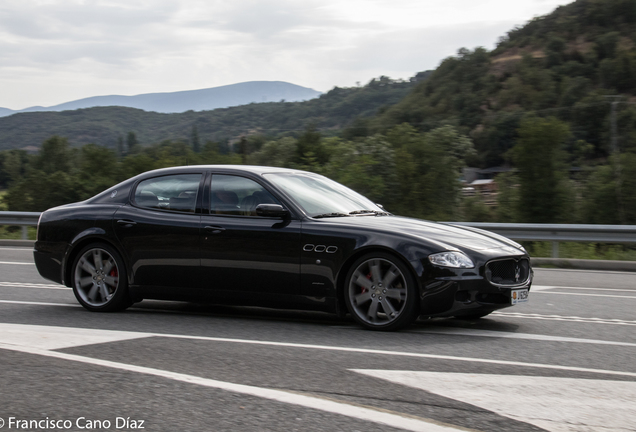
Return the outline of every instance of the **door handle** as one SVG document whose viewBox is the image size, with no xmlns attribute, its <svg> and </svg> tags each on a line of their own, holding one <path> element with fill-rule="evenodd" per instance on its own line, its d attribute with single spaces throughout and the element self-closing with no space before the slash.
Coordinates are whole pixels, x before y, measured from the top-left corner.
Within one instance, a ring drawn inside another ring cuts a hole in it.
<svg viewBox="0 0 636 432">
<path fill-rule="evenodd" d="M 127 220 L 123 219 L 121 220 L 117 220 L 117 224 L 122 225 L 127 228 L 137 224 L 137 222 L 131 220 Z"/>
<path fill-rule="evenodd" d="M 212 233 L 213 234 L 217 234 L 223 232 L 221 231 L 225 231 L 225 228 L 218 226 L 206 226 L 203 228 L 207 231 Z"/>
</svg>

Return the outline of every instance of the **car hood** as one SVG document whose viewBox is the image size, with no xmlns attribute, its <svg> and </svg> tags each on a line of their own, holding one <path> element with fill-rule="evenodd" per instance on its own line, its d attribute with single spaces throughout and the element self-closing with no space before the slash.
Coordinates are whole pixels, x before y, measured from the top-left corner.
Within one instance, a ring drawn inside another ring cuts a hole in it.
<svg viewBox="0 0 636 432">
<path fill-rule="evenodd" d="M 389 233 L 396 233 L 430 242 L 437 243 L 441 250 L 457 248 L 461 249 L 480 250 L 503 249 L 512 254 L 521 254 L 526 252 L 521 245 L 507 238 L 492 232 L 474 228 L 397 216 L 356 216 L 325 219 L 329 223 L 344 226 L 352 226 Z"/>
</svg>

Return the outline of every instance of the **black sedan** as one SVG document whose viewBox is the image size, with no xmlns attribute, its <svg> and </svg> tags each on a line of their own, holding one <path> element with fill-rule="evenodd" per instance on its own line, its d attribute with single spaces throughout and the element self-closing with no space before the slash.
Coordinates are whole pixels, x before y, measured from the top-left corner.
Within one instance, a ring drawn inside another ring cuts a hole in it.
<svg viewBox="0 0 636 432">
<path fill-rule="evenodd" d="M 393 215 L 361 195 L 323 176 L 303 171 L 269 167 L 229 166 L 189 166 L 154 170 L 129 179 L 88 200 L 49 209 L 40 216 L 34 257 L 41 276 L 73 288 L 77 300 L 90 311 L 118 311 L 144 299 L 157 299 L 319 310 L 345 315 L 348 311 L 356 321 L 368 329 L 393 330 L 406 326 L 418 317 L 450 316 L 476 318 L 527 300 L 532 278 L 529 256 L 521 245 L 493 233 Z"/>
</svg>

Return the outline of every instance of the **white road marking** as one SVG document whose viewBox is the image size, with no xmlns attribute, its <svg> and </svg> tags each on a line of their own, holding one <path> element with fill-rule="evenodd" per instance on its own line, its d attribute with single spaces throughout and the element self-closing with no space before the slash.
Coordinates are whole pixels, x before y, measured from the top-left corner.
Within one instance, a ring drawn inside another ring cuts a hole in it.
<svg viewBox="0 0 636 432">
<path fill-rule="evenodd" d="M 549 268 L 534 268 L 535 273 L 542 272 L 565 272 L 588 273 L 594 273 L 613 274 L 611 275 L 618 274 L 622 274 L 627 275 L 636 276 L 635 272 L 625 271 L 598 270 L 569 269 Z"/>
<path fill-rule="evenodd" d="M 0 264 L 13 265 L 36 265 L 32 262 L 20 262 L 4 261 L 0 261 Z"/>
<path fill-rule="evenodd" d="M 632 296 L 622 296 L 616 295 L 600 294 L 578 293 L 556 292 L 547 291 L 543 291 L 536 294 L 548 294 L 557 295 L 580 296 L 598 297 L 611 298 L 617 298 L 632 299 L 636 299 L 636 295 Z"/>
<path fill-rule="evenodd" d="M 3 287 L 27 288 L 42 289 L 56 289 L 67 290 L 71 288 L 58 284 L 45 284 L 22 282 L 0 282 L 0 286 Z"/>
<path fill-rule="evenodd" d="M 604 291 L 610 291 L 629 292 L 636 293 L 636 289 L 623 289 L 601 288 L 582 287 L 560 286 L 536 286 L 532 285 L 531 291 L 541 291 L 555 289 L 581 290 Z"/>
<path fill-rule="evenodd" d="M 532 285 L 530 289 L 530 292 L 533 293 L 537 292 L 552 289 L 557 287 L 551 286 L 533 285 Z"/>
<path fill-rule="evenodd" d="M 552 315 L 530 314 L 515 312 L 506 312 L 496 311 L 491 314 L 493 316 L 498 316 L 514 318 L 546 320 L 589 323 L 596 324 L 622 325 L 636 326 L 636 321 L 631 321 L 616 319 L 593 318 L 585 317 Z"/>
<path fill-rule="evenodd" d="M 583 343 L 590 344 L 623 346 L 632 347 L 636 347 L 636 343 L 621 342 L 567 337 L 554 336 L 537 334 L 519 333 L 495 331 L 482 330 L 458 328 L 436 328 L 434 329 L 425 329 L 413 331 L 417 333 L 436 334 L 466 336 L 475 337 L 473 336 L 500 338 L 520 339 L 553 342 Z"/>
<path fill-rule="evenodd" d="M 120 331 L 66 327 L 32 325 L 18 324 L 0 324 L 0 343 L 10 345 L 35 348 L 49 350 L 54 350 L 79 346 L 151 337 L 153 334 L 137 332 Z"/>
<path fill-rule="evenodd" d="M 0 300 L 0 304 L 16 304 L 25 305 L 48 306 L 59 306 L 70 307 L 68 306 L 75 307 L 81 307 L 81 305 L 76 303 L 71 304 L 63 303 L 41 302 L 22 301 L 14 300 Z"/>
<path fill-rule="evenodd" d="M 531 286 L 531 293 L 540 294 L 565 295 L 578 296 L 604 297 L 609 298 L 621 298 L 636 299 L 636 294 L 636 290 L 615 289 L 599 288 L 568 287 L 550 286 Z M 550 291 L 554 289 L 577 290 L 611 291 L 615 291 L 630 292 L 635 294 L 631 296 L 625 296 L 605 294 L 576 293 L 574 292 L 556 292 Z"/>
<path fill-rule="evenodd" d="M 1 248 L 0 246 L 0 250 L 7 251 L 28 251 L 33 252 L 34 250 L 34 248 L 22 248 L 18 247 L 2 246 Z"/>
<path fill-rule="evenodd" d="M 632 372 L 586 368 L 578 367 L 502 360 L 452 356 L 398 351 L 390 351 L 370 349 L 293 343 L 226 338 L 158 333 L 144 333 L 130 332 L 131 336 L 136 335 L 140 337 L 152 337 L 183 339 L 228 343 L 234 343 L 281 347 L 322 350 L 340 352 L 346 352 L 382 355 L 456 361 L 513 366 L 519 366 L 525 368 L 533 368 L 581 372 L 631 377 L 636 377 L 636 372 Z M 57 334 L 64 338 L 64 332 L 70 327 L 57 327 L 60 331 L 48 333 L 52 337 Z M 22 324 L 0 324 L 0 330 L 13 328 Z M 30 326 L 30 330 L 35 331 L 40 328 L 49 330 L 49 326 Z M 3 338 L 4 331 L 0 331 L 0 343 L 5 342 Z M 98 330 L 103 333 L 109 330 Z M 84 329 L 89 332 L 93 330 Z"/>
<path fill-rule="evenodd" d="M 160 377 L 176 381 L 208 387 L 258 397 L 283 403 L 296 405 L 332 413 L 410 431 L 451 432 L 461 431 L 466 429 L 441 423 L 428 419 L 353 405 L 344 402 L 320 398 L 282 390 L 277 390 L 233 383 L 210 379 L 153 368 L 139 366 L 64 353 L 49 350 L 30 346 L 24 341 L 19 344 L 13 345 L 0 342 L 0 349 L 4 349 L 93 365 Z M 41 343 L 41 341 L 29 338 L 29 342 Z M 77 336 L 81 339 L 89 335 L 84 335 L 80 332 Z M 55 339 L 60 335 L 54 335 Z"/>
<path fill-rule="evenodd" d="M 634 418 L 636 418 L 636 382 L 595 380 L 549 377 L 430 372 L 413 371 L 353 370 L 359 373 L 427 391 L 486 409 L 507 417 L 532 424 L 553 432 L 594 431 L 621 432 L 634 431 Z"/>
</svg>

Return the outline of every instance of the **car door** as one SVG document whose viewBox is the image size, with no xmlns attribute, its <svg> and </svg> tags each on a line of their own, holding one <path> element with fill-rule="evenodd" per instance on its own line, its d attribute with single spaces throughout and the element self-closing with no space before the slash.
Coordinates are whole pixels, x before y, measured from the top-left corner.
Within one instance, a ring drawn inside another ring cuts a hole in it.
<svg viewBox="0 0 636 432">
<path fill-rule="evenodd" d="M 241 292 L 255 292 L 265 294 L 299 294 L 300 257 L 300 221 L 293 218 L 284 219 L 258 216 L 255 209 L 258 204 L 283 203 L 257 181 L 243 176 L 224 174 L 212 174 L 210 183 L 205 189 L 207 209 L 201 217 L 201 263 L 203 287 L 211 292 L 233 296 Z"/>
<path fill-rule="evenodd" d="M 197 206 L 203 181 L 203 172 L 164 175 L 143 180 L 136 185 L 131 204 L 122 207 L 115 213 L 113 222 L 116 235 L 121 244 L 123 253 L 129 263 L 134 285 L 145 287 L 194 288 L 198 282 L 200 267 L 200 205 Z M 155 291 L 156 297 L 161 297 L 161 290 Z"/>
</svg>

